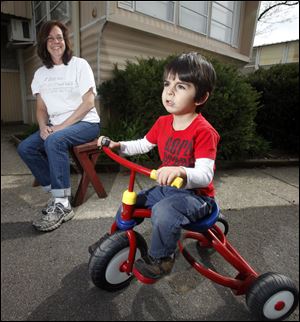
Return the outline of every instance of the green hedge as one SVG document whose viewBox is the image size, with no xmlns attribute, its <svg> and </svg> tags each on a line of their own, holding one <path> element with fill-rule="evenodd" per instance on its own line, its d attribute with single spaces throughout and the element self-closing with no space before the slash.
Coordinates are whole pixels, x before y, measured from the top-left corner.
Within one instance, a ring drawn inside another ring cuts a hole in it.
<svg viewBox="0 0 300 322">
<path fill-rule="evenodd" d="M 272 148 L 276 148 L 293 152 L 299 152 L 299 134 L 298 130 L 299 112 L 299 63 L 281 64 L 272 66 L 270 69 L 260 69 L 249 75 L 248 79 L 250 83 L 257 91 L 261 92 L 261 102 L 263 106 L 259 111 L 255 119 L 257 125 L 257 131 L 267 140 L 271 142 Z"/>
<path fill-rule="evenodd" d="M 101 99 L 101 107 L 111 115 L 107 126 L 101 132 L 115 140 L 127 140 L 140 138 L 144 136 L 159 116 L 167 113 L 164 108 L 161 101 L 161 95 L 163 87 L 163 66 L 174 57 L 170 57 L 160 60 L 154 58 L 144 59 L 137 59 L 137 63 L 127 62 L 125 70 L 120 70 L 116 64 L 112 79 L 101 84 L 98 89 Z M 220 134 L 221 138 L 218 155 L 218 159 L 237 159 L 246 158 L 264 153 L 268 149 L 268 144 L 256 134 L 254 119 L 259 109 L 259 95 L 246 81 L 245 77 L 241 76 L 235 67 L 212 60 L 217 74 L 217 86 L 202 113 Z M 149 158 L 157 160 L 157 154 L 151 153 Z"/>
<path fill-rule="evenodd" d="M 244 76 L 239 73 L 237 68 L 231 65 L 222 63 L 212 59 L 211 61 L 216 71 L 217 77 L 217 82 L 216 87 L 202 113 L 207 119 L 217 130 L 221 136 L 218 159 L 234 160 L 237 159 L 242 159 L 261 156 L 267 152 L 269 147 L 267 142 L 257 135 L 256 128 L 255 118 L 260 107 L 260 96 L 258 92 L 251 87 Z"/>
</svg>

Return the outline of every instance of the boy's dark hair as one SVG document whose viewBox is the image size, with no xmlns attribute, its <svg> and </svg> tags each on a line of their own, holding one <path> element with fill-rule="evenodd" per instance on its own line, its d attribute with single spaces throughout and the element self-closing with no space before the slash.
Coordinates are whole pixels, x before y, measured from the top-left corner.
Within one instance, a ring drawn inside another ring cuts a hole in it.
<svg viewBox="0 0 300 322">
<path fill-rule="evenodd" d="M 168 78 L 169 74 L 175 78 L 178 74 L 178 78 L 182 81 L 193 83 L 196 89 L 196 94 L 194 100 L 199 101 L 205 96 L 208 91 L 210 95 L 215 86 L 216 80 L 216 74 L 214 68 L 211 63 L 206 60 L 203 56 L 196 52 L 191 52 L 182 54 L 174 59 L 165 66 L 164 73 L 164 80 Z M 201 105 L 202 107 L 205 103 Z"/>
<path fill-rule="evenodd" d="M 50 32 L 54 26 L 55 26 L 59 27 L 62 31 L 65 44 L 65 50 L 62 59 L 64 64 L 67 65 L 69 61 L 70 61 L 73 55 L 71 48 L 70 41 L 68 35 L 68 30 L 66 26 L 62 23 L 60 21 L 52 20 L 44 23 L 39 31 L 37 38 L 37 52 L 44 65 L 48 68 L 53 68 L 54 64 L 49 53 L 47 49 L 47 36 L 48 38 Z"/>
</svg>

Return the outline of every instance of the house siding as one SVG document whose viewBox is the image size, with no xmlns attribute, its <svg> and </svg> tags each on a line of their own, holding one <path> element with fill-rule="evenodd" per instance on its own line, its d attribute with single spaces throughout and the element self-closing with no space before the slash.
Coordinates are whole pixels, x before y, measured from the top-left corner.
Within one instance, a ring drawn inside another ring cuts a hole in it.
<svg viewBox="0 0 300 322">
<path fill-rule="evenodd" d="M 299 62 L 299 39 L 298 41 L 291 43 L 290 44 L 289 49 L 288 47 L 287 62 L 295 63 L 293 62 Z"/>
<path fill-rule="evenodd" d="M 32 18 L 32 10 L 31 1 L 1 1 L 1 13 L 7 14 L 19 17 L 30 19 Z"/>
<path fill-rule="evenodd" d="M 254 34 L 255 23 L 259 1 L 243 1 L 240 19 L 240 30 L 238 47 L 232 46 L 179 26 L 175 23 L 171 23 L 136 12 L 132 12 L 118 7 L 118 1 L 81 1 L 72 3 L 72 16 L 67 25 L 70 29 L 70 36 L 71 42 L 75 42 L 75 52 L 88 61 L 94 73 L 95 79 L 97 85 L 111 78 L 114 64 L 118 64 L 119 68 L 125 68 L 126 61 L 136 61 L 137 57 L 147 58 L 149 57 L 164 58 L 171 54 L 176 54 L 189 51 L 198 51 L 208 57 L 216 57 L 225 62 L 229 62 L 241 67 L 249 60 Z M 42 64 L 36 53 L 36 44 L 22 49 L 25 74 L 26 102 L 26 108 L 19 107 L 19 114 L 14 114 L 16 118 L 25 113 L 24 119 L 30 123 L 35 122 L 35 100 L 31 92 L 31 84 L 34 73 Z M 31 19 L 31 1 L 20 2 L 12 1 L 1 2 L 1 13 Z M 96 96 L 96 107 L 99 112 L 104 113 L 99 109 L 100 99 Z M 288 56 L 294 56 L 294 49 L 288 52 Z M 101 116 L 102 120 L 106 118 L 105 114 Z M 1 108 L 6 109 L 5 105 Z"/>
<path fill-rule="evenodd" d="M 268 68 L 275 64 L 279 64 L 294 63 L 299 62 L 299 40 L 292 40 L 294 41 L 283 42 L 258 46 L 254 47 L 251 60 L 249 64 L 245 66 L 245 72 L 251 72 L 261 67 L 264 68 Z"/>
<path fill-rule="evenodd" d="M 6 122 L 21 122 L 23 119 L 22 112 L 22 108 L 20 105 L 21 101 L 20 88 L 20 74 L 18 70 L 14 71 L 10 70 L 10 71 L 1 70 L 1 121 Z"/>
</svg>

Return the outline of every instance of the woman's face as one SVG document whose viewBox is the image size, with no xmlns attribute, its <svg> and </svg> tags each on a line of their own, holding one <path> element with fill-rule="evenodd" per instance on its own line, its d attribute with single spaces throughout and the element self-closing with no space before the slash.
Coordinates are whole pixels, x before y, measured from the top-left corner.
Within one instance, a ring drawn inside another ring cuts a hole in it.
<svg viewBox="0 0 300 322">
<path fill-rule="evenodd" d="M 54 26 L 51 30 L 47 38 L 47 49 L 51 56 L 54 63 L 55 64 L 61 64 L 62 62 L 62 57 L 66 48 L 62 30 L 57 26 Z"/>
</svg>

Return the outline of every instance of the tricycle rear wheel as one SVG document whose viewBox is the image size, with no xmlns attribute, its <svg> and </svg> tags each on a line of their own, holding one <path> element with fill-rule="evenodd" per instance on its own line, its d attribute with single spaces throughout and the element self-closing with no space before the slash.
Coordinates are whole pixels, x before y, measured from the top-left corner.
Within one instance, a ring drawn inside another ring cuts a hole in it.
<svg viewBox="0 0 300 322">
<path fill-rule="evenodd" d="M 246 302 L 251 312 L 259 318 L 259 320 L 270 321 L 276 321 L 285 319 L 294 311 L 298 303 L 298 290 L 291 279 L 281 274 L 268 272 L 259 276 L 249 288 L 246 294 Z"/>
</svg>

